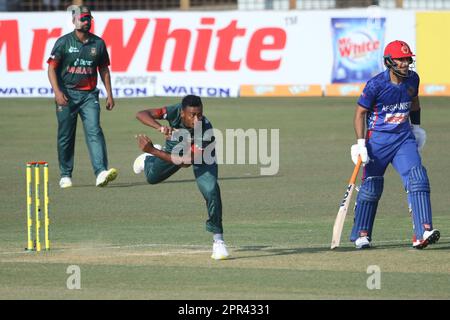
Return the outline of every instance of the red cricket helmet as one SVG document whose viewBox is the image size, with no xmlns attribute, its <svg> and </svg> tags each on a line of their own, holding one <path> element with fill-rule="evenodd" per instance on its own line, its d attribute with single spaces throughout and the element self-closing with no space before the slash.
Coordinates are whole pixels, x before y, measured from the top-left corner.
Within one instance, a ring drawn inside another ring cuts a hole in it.
<svg viewBox="0 0 450 320">
<path fill-rule="evenodd" d="M 411 72 L 409 71 L 405 74 L 398 69 L 396 64 L 393 59 L 409 58 L 408 60 L 410 68 L 414 61 L 412 57 L 415 56 L 412 52 L 409 46 L 405 41 L 396 40 L 391 42 L 385 47 L 384 54 L 384 63 L 387 68 L 393 71 L 396 75 L 404 78 L 410 76 Z"/>
<path fill-rule="evenodd" d="M 389 43 L 385 48 L 384 52 L 384 56 L 390 56 L 392 59 L 410 57 L 415 56 L 412 52 L 409 46 L 406 42 L 398 40 Z"/>
</svg>

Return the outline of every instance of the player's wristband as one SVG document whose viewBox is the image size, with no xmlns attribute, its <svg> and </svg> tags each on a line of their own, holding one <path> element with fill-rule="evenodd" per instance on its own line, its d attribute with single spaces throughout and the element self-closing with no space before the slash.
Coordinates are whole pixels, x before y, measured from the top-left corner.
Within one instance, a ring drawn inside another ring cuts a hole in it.
<svg viewBox="0 0 450 320">
<path fill-rule="evenodd" d="M 420 125 L 420 109 L 416 111 L 410 111 L 409 116 L 410 116 L 410 120 L 411 124 L 418 125 Z"/>
</svg>

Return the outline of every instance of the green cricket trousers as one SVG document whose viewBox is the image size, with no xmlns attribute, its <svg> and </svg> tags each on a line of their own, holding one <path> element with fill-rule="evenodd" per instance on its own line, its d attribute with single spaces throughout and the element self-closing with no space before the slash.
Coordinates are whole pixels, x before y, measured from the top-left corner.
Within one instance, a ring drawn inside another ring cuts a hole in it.
<svg viewBox="0 0 450 320">
<path fill-rule="evenodd" d="M 205 200 L 208 214 L 208 218 L 206 222 L 206 230 L 213 233 L 223 233 L 222 218 L 222 206 L 220 190 L 217 180 L 218 174 L 218 166 L 216 162 L 212 164 L 193 164 L 192 166 L 197 185 Z M 180 169 L 181 167 L 165 161 L 153 156 L 147 156 L 145 162 L 144 171 L 149 184 L 157 184 L 167 179 Z M 166 152 L 169 152 L 166 148 Z"/>
<path fill-rule="evenodd" d="M 56 114 L 58 122 L 58 128 L 57 147 L 60 171 L 61 177 L 71 177 L 74 164 L 74 154 L 76 131 L 78 115 L 80 115 L 83 124 L 85 135 L 85 140 L 88 148 L 92 166 L 96 176 L 102 171 L 108 169 L 108 163 L 106 145 L 104 135 L 100 123 L 100 115 L 99 90 L 85 91 L 65 89 L 64 92 L 69 100 L 67 106 L 56 106 Z"/>
</svg>

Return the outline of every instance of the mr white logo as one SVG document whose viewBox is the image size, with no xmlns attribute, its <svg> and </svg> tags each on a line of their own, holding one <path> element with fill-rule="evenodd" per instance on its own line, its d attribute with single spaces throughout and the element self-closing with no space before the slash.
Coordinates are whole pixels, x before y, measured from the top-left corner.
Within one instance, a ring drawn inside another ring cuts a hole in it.
<svg viewBox="0 0 450 320">
<path fill-rule="evenodd" d="M 78 53 L 79 51 L 79 49 L 75 47 L 70 46 L 70 48 L 68 50 L 69 53 Z"/>
</svg>

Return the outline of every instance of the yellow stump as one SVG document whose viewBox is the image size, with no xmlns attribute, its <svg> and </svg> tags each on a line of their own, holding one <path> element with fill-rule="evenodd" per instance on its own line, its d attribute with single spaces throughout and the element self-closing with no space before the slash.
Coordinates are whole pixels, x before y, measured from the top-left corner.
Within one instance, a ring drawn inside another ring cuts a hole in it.
<svg viewBox="0 0 450 320">
<path fill-rule="evenodd" d="M 27 246 L 26 250 L 30 251 L 34 249 L 38 252 L 41 251 L 42 247 L 40 239 L 41 233 L 41 210 L 40 187 L 40 167 L 43 166 L 44 196 L 44 240 L 45 250 L 50 250 L 49 229 L 50 222 L 49 215 L 49 182 L 48 163 L 44 161 L 39 161 L 37 162 L 27 162 L 26 167 L 26 180 L 27 202 Z M 33 174 L 32 169 L 34 166 L 34 185 L 35 225 L 34 240 L 33 237 L 33 189 Z"/>
<path fill-rule="evenodd" d="M 35 218 L 36 230 L 35 234 L 36 246 L 36 250 L 37 252 L 41 251 L 40 234 L 40 195 L 39 197 L 40 191 L 39 189 L 40 185 L 40 174 L 39 165 L 35 163 Z"/>
<path fill-rule="evenodd" d="M 49 217 L 49 195 L 48 188 L 49 184 L 48 177 L 48 163 L 45 163 L 44 166 L 44 214 L 45 234 L 45 249 L 48 250 L 50 249 L 49 230 L 49 226 L 50 222 Z"/>
<path fill-rule="evenodd" d="M 32 181 L 31 176 L 32 175 L 31 164 L 27 163 L 26 168 L 26 181 L 27 203 L 27 246 L 26 250 L 33 250 L 32 231 L 32 196 L 31 185 Z"/>
</svg>

